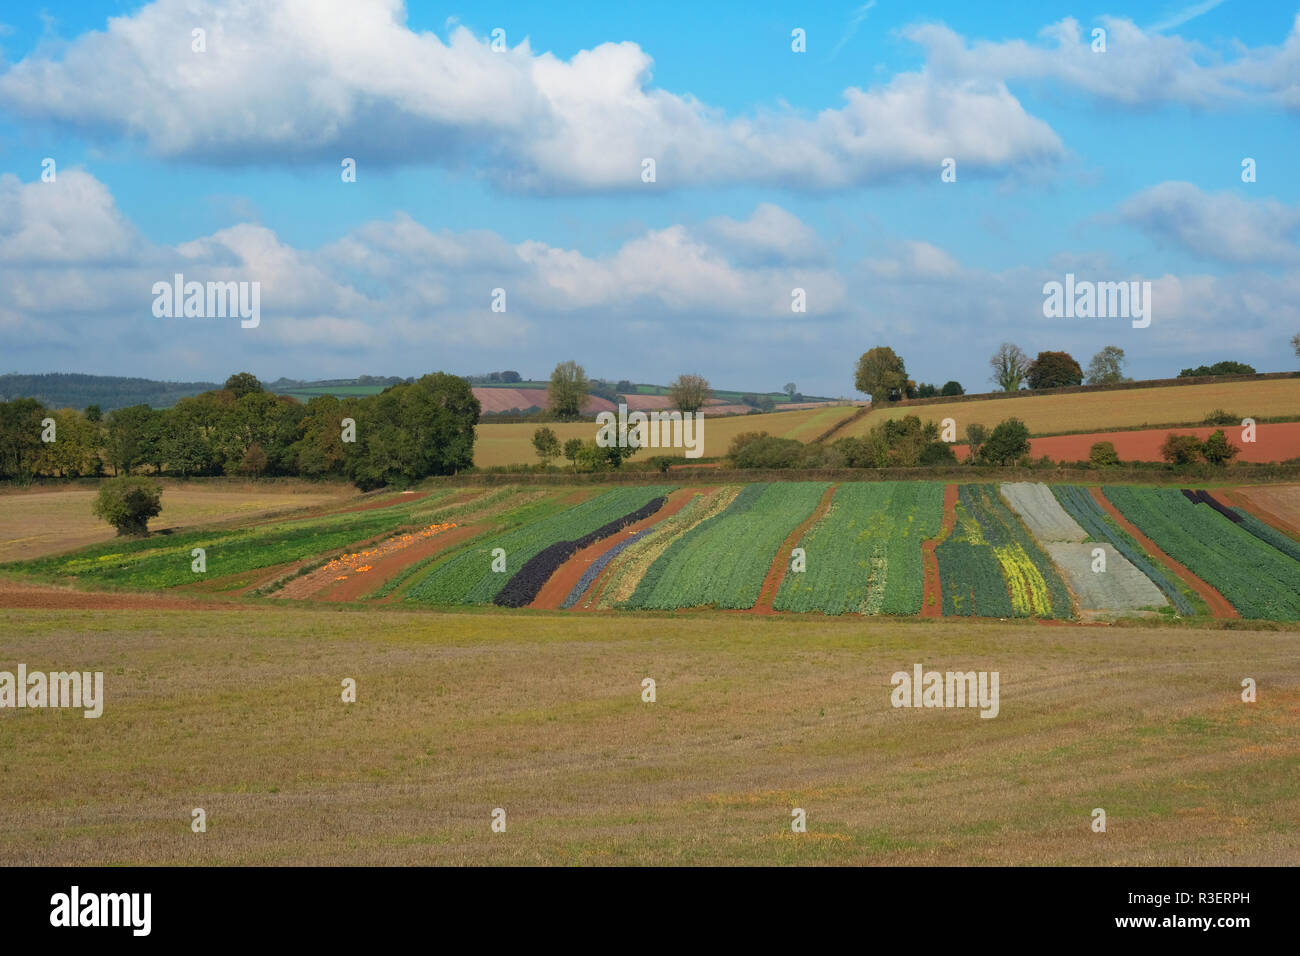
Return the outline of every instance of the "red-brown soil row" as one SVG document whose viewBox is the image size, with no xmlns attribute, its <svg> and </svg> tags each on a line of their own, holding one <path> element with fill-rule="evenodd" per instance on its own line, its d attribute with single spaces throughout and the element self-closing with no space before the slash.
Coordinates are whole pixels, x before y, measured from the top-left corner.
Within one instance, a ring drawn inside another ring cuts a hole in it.
<svg viewBox="0 0 1300 956">
<path fill-rule="evenodd" d="M 175 610 L 222 609 L 248 611 L 248 605 L 233 602 L 209 601 L 166 594 L 132 594 L 117 592 L 81 592 L 45 586 L 21 584 L 0 580 L 0 608 L 115 610 Z"/>
<path fill-rule="evenodd" d="M 529 607 L 535 608 L 557 609 L 581 579 L 593 562 L 627 535 L 651 527 L 681 510 L 700 489 L 682 488 L 671 493 L 659 511 L 622 529 L 614 535 L 596 542 L 577 552 L 551 575 Z"/>
<path fill-rule="evenodd" d="M 1270 507 L 1271 502 L 1267 496 L 1276 489 L 1261 489 L 1248 487 L 1229 489 L 1216 489 L 1212 493 L 1231 506 L 1237 507 L 1248 512 L 1257 518 L 1292 536 L 1300 536 L 1300 521 L 1282 514 Z"/>
<path fill-rule="evenodd" d="M 955 527 L 956 518 L 955 509 L 959 496 L 957 483 L 947 483 L 944 488 L 944 493 L 941 529 L 935 537 L 922 542 L 924 577 L 923 601 L 920 616 L 925 617 L 940 617 L 944 614 L 940 574 L 935 549 L 939 543 L 945 540 Z"/>
<path fill-rule="evenodd" d="M 1240 614 L 1221 593 L 1163 551 L 1120 512 L 1104 495 L 1100 487 L 1093 487 L 1088 490 L 1097 502 L 1122 528 L 1145 548 L 1149 554 L 1161 561 L 1190 586 L 1207 602 L 1215 618 L 1240 618 Z"/>
<path fill-rule="evenodd" d="M 749 612 L 757 614 L 772 614 L 776 613 L 772 605 L 786 574 L 789 570 L 791 553 L 802 537 L 826 514 L 838 485 L 832 485 L 826 491 L 814 510 L 786 539 L 777 553 L 761 587 L 755 606 Z"/>
<path fill-rule="evenodd" d="M 1168 434 L 1192 434 L 1204 441 L 1218 428 L 1198 426 L 1185 428 L 1151 429 L 1040 437 L 1031 439 L 1029 454 L 1036 459 L 1045 455 L 1052 460 L 1069 462 L 1087 460 L 1091 446 L 1098 441 L 1112 442 L 1121 461 L 1163 461 L 1160 449 Z M 1257 424 L 1257 440 L 1252 443 L 1240 442 L 1240 427 L 1226 426 L 1222 428 L 1230 442 L 1241 450 L 1236 460 L 1262 463 L 1282 461 L 1300 456 L 1300 422 Z M 968 445 L 953 444 L 953 450 L 959 459 L 964 459 L 968 453 Z"/>
<path fill-rule="evenodd" d="M 386 581 L 412 564 L 442 552 L 484 531 L 486 526 L 479 524 L 463 524 L 426 538 L 400 550 L 394 551 L 371 562 L 370 571 L 364 572 L 349 571 L 343 581 L 328 581 L 323 588 L 310 595 L 313 599 L 336 602 L 356 600 L 382 586 Z"/>
</svg>

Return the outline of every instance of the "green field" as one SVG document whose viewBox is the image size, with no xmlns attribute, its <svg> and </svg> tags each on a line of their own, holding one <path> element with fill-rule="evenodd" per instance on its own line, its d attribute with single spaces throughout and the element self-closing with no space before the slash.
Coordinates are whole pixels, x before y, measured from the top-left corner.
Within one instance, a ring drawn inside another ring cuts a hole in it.
<svg viewBox="0 0 1300 956">
<path fill-rule="evenodd" d="M 1192 504 L 1178 489 L 1105 486 L 1106 497 L 1133 523 L 1161 548 L 1220 591 L 1244 617 L 1277 620 L 1300 620 L 1300 562 L 1269 542 L 1245 530 L 1202 503 Z"/>
<path fill-rule="evenodd" d="M 626 606 L 645 609 L 670 609 L 711 605 L 719 608 L 744 609 L 753 607 L 780 545 L 815 508 L 830 484 L 810 482 L 747 485 L 723 513 L 703 521 L 673 543 L 659 560 L 652 564 Z"/>
<path fill-rule="evenodd" d="M 671 489 L 658 485 L 610 489 L 583 503 L 566 508 L 551 500 L 547 513 L 508 533 L 487 539 L 435 566 L 430 573 L 411 587 L 407 594 L 408 600 L 444 604 L 489 604 L 510 579 L 527 561 L 550 544 L 578 538 L 638 508 Z M 498 572 L 492 568 L 494 554 L 499 548 L 506 571 Z"/>
<path fill-rule="evenodd" d="M 961 485 L 955 530 L 936 550 L 943 590 L 944 613 L 962 616 L 1072 618 L 1071 598 L 1058 570 L 1002 499 L 995 485 Z"/>
<path fill-rule="evenodd" d="M 50 709 L 0 712 L 0 865 L 720 864 L 1296 864 L 1300 857 L 1300 657 L 1294 653 L 1298 633 L 1104 628 L 1077 638 L 1026 623 L 683 616 L 518 614 L 338 613 L 275 607 L 253 615 L 221 611 L 6 611 L 6 657 L 37 667 L 76 667 L 105 672 L 105 712 L 97 721 Z M 914 664 L 1000 672 L 1000 712 L 989 721 L 972 710 L 893 709 L 889 676 Z M 1258 680 L 1259 702 L 1247 706 L 1238 699 L 1243 674 Z M 357 680 L 357 703 L 341 703 L 341 681 Z M 207 833 L 191 833 L 191 810 L 206 810 Z M 792 809 L 807 811 L 807 833 L 791 832 Z M 1109 814 L 1106 834 L 1089 829 L 1097 806 Z M 656 703 L 642 703 L 641 681 L 657 680 Z M 489 830 L 494 808 L 506 810 L 506 833 Z"/>
<path fill-rule="evenodd" d="M 879 483 L 847 483 L 838 487 L 826 515 L 795 545 L 814 557 L 804 572 L 786 574 L 773 606 L 776 610 L 815 611 L 836 615 L 846 613 L 915 615 L 922 610 L 923 587 L 921 542 L 938 534 L 942 514 L 943 486 L 935 482 L 883 482 Z"/>
</svg>

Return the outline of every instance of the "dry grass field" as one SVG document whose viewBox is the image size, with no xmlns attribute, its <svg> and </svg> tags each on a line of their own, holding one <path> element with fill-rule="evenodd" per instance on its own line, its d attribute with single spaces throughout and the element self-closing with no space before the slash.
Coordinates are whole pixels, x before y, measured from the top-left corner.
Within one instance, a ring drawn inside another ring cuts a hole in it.
<svg viewBox="0 0 1300 956">
<path fill-rule="evenodd" d="M 107 540 L 115 535 L 114 529 L 90 512 L 97 491 L 91 486 L 37 486 L 26 489 L 7 488 L 0 492 L 0 563 L 57 553 Z M 286 481 L 273 483 L 228 482 L 208 480 L 193 482 L 163 480 L 162 512 L 149 523 L 152 530 L 214 523 L 301 508 L 319 507 L 355 496 L 356 490 L 349 485 Z"/>
<path fill-rule="evenodd" d="M 1209 412 L 1220 408 L 1242 416 L 1267 417 L 1300 415 L 1300 378 L 1182 386 L 1173 386 L 1116 391 L 1035 396 L 918 406 L 880 407 L 834 437 L 863 434 L 884 419 L 916 414 L 924 421 L 954 418 L 960 434 L 968 423 L 979 422 L 991 428 L 1006 418 L 1019 417 L 1034 435 L 1173 424 L 1199 424 Z"/>
<path fill-rule="evenodd" d="M 748 431 L 766 431 L 774 436 L 810 440 L 853 413 L 856 406 L 841 405 L 755 415 L 742 415 L 706 419 L 703 431 L 704 437 L 703 455 L 709 457 L 724 456 L 733 436 Z M 486 467 L 519 464 L 536 464 L 538 460 L 532 445 L 532 436 L 540 424 L 530 423 L 481 424 L 476 428 L 475 466 Z M 557 435 L 562 443 L 572 438 L 595 439 L 598 427 L 593 420 L 573 423 L 546 423 Z M 642 458 L 662 454 L 682 455 L 681 449 L 641 449 L 634 458 Z"/>
<path fill-rule="evenodd" d="M 1300 633 L 923 621 L 758 618 L 716 614 L 652 615 L 453 614 L 262 607 L 252 612 L 7 610 L 4 668 L 103 670 L 105 713 L 97 720 L 53 710 L 0 710 L 0 864 L 1094 864 L 1295 864 L 1300 862 Z M 994 670 L 1000 673 L 1000 714 L 987 720 L 971 709 L 917 710 L 890 707 L 890 674 L 919 662 L 928 668 Z M 1240 680 L 1258 681 L 1259 702 L 1241 703 Z M 1091 812 L 1099 806 L 1109 814 L 1106 834 L 1091 832 Z M 357 680 L 357 703 L 340 702 L 341 680 Z M 208 832 L 190 832 L 194 807 L 207 810 Z M 807 811 L 807 833 L 790 832 L 794 807 Z M 641 680 L 657 680 L 657 702 L 641 702 Z M 491 813 L 506 810 L 506 833 L 491 832 Z"/>
</svg>

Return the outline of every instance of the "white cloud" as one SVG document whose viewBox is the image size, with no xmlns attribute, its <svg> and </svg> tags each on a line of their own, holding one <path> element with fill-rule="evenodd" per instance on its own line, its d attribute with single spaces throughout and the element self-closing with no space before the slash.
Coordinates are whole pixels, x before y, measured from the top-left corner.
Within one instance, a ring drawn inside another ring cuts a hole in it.
<svg viewBox="0 0 1300 956">
<path fill-rule="evenodd" d="M 144 244 L 141 237 L 119 212 L 107 187 L 87 173 L 75 168 L 57 172 L 54 182 L 38 181 L 24 184 L 13 174 L 0 174 L 0 260 L 12 263 L 64 263 L 105 264 L 120 263 L 139 253 Z"/>
<path fill-rule="evenodd" d="M 239 4 L 214 0 L 157 0 L 129 16 L 110 18 L 106 28 L 72 40 L 59 59 L 35 52 L 0 76 L 0 104 L 29 117 L 66 124 L 92 135 L 124 136 L 141 141 L 163 157 L 227 164 L 357 159 L 360 169 L 368 163 L 432 163 L 478 170 L 504 188 L 540 192 L 663 188 L 699 184 L 758 183 L 804 189 L 831 189 L 932 171 L 946 156 L 961 156 L 965 171 L 1003 175 L 1011 165 L 1054 161 L 1063 153 L 1060 140 L 1047 124 L 1029 115 L 1001 82 L 964 78 L 941 82 L 930 70 L 899 75 L 883 86 L 845 89 L 843 106 L 808 117 L 785 108 L 732 118 L 693 98 L 652 87 L 650 56 L 633 42 L 605 43 L 564 60 L 549 53 L 533 54 L 526 40 L 500 54 L 461 26 L 448 39 L 407 29 L 401 0 L 273 0 Z M 657 162 L 657 182 L 652 188 L 640 181 L 643 157 Z M 190 32 L 197 24 L 207 30 L 206 53 L 192 52 Z"/>
<path fill-rule="evenodd" d="M 1282 48 L 1236 46 L 1231 61 L 1200 43 L 1136 26 L 1131 20 L 1104 16 L 1096 19 L 1106 33 L 1106 52 L 1093 52 L 1091 27 L 1085 31 L 1075 19 L 1067 18 L 1040 30 L 1041 44 L 1022 40 L 970 41 L 940 23 L 908 27 L 904 35 L 926 48 L 927 69 L 949 81 L 961 79 L 1008 80 L 1050 80 L 1087 93 L 1103 101 L 1133 106 L 1174 103 L 1200 107 L 1229 106 L 1272 102 L 1292 109 L 1300 107 L 1300 16 Z"/>
<path fill-rule="evenodd" d="M 1300 247 L 1293 236 L 1300 227 L 1300 209 L 1269 199 L 1249 200 L 1231 192 L 1207 193 L 1189 182 L 1164 182 L 1140 192 L 1121 206 L 1120 215 L 1123 220 L 1157 237 L 1206 258 L 1224 262 L 1248 264 L 1300 263 Z"/>
<path fill-rule="evenodd" d="M 531 240 L 513 244 L 491 231 L 432 231 L 405 214 L 366 224 L 315 250 L 294 248 L 264 226 L 244 223 L 171 246 L 146 243 L 121 214 L 106 187 L 88 173 L 68 173 L 64 193 L 42 183 L 23 184 L 10 175 L 0 182 L 0 284 L 7 292 L 0 327 L 37 345 L 71 340 L 100 367 L 120 370 L 123 355 L 156 373 L 180 356 L 206 355 L 209 361 L 244 367 L 249 355 L 297 368 L 370 358 L 377 367 L 398 361 L 463 368 L 467 351 L 489 354 L 529 341 L 555 347 L 562 341 L 604 341 L 615 356 L 628 329 L 651 329 L 649 336 L 727 337 L 740 322 L 770 337 L 785 334 L 785 326 L 824 320 L 845 306 L 844 279 L 829 265 L 785 261 L 798 245 L 817 242 L 815 232 L 779 206 L 761 205 L 747 220 L 714 220 L 702 227 L 676 225 L 640 234 L 600 257 Z M 188 281 L 255 281 L 261 283 L 261 322 L 256 330 L 241 330 L 237 321 L 222 319 L 157 319 L 152 312 L 154 282 L 170 282 L 177 272 Z M 776 250 L 762 262 L 737 260 L 729 248 Z M 791 289 L 807 289 L 808 314 L 791 313 Z M 507 290 L 507 312 L 490 311 L 492 289 Z M 83 244 L 87 221 L 96 226 L 96 244 Z"/>
</svg>

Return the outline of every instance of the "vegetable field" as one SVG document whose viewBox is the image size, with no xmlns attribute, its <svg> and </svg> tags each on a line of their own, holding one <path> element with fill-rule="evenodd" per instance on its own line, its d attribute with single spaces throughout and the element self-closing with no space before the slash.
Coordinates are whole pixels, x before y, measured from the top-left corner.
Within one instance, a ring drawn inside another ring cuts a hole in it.
<svg viewBox="0 0 1300 956">
<path fill-rule="evenodd" d="M 828 512 L 796 545 L 806 552 L 807 570 L 787 573 L 772 607 L 778 610 L 823 612 L 829 614 L 919 614 L 923 595 L 922 541 L 938 533 L 942 515 L 943 485 L 929 482 L 883 482 L 879 483 L 846 483 L 838 488 Z"/>
<path fill-rule="evenodd" d="M 1002 495 L 1064 575 L 1082 610 L 1110 611 L 1155 609 L 1169 605 L 1157 586 L 1108 542 L 1089 539 L 1088 533 L 1062 506 L 1046 483 L 1004 483 L 1001 487 Z M 1099 563 L 1098 550 L 1104 563 Z"/>
<path fill-rule="evenodd" d="M 829 484 L 815 482 L 748 485 L 724 512 L 701 523 L 671 545 L 649 569 L 626 606 L 637 608 L 670 609 L 711 605 L 721 608 L 738 609 L 754 607 L 764 579 L 781 544 L 816 507 Z"/>
<path fill-rule="evenodd" d="M 960 486 L 956 529 L 935 551 L 940 567 L 945 614 L 963 615 L 1068 618 L 1074 616 L 1068 591 L 1052 562 L 1005 503 L 994 486 L 969 484 Z"/>
<path fill-rule="evenodd" d="M 1218 513 L 1206 503 L 1193 503 L 1177 489 L 1106 486 L 1103 490 L 1107 499 L 1146 536 L 1194 573 L 1209 582 L 1246 618 L 1300 621 L 1300 561 Z"/>
<path fill-rule="evenodd" d="M 487 604 L 492 602 L 516 573 L 526 566 L 532 558 L 554 543 L 579 539 L 623 517 L 671 491 L 666 486 L 614 488 L 578 505 L 555 512 L 507 533 L 486 539 L 438 564 L 407 592 L 407 600 L 446 604 Z M 494 557 L 503 553 L 502 570 L 493 570 Z"/>
<path fill-rule="evenodd" d="M 961 617 L 1068 619 L 1128 614 L 1300 620 L 1300 535 L 1238 491 L 1116 486 L 1099 489 L 1031 482 L 945 484 L 921 481 L 784 482 L 695 486 L 514 484 L 498 487 L 438 485 L 429 494 L 342 502 L 343 510 L 156 534 L 144 539 L 118 538 L 72 552 L 0 565 L 0 576 L 35 579 L 77 589 L 178 589 L 190 596 L 222 592 L 228 600 L 403 603 L 408 607 L 492 606 L 538 611 L 727 609 L 758 614 L 815 613 L 834 616 L 917 615 L 929 595 L 943 597 L 926 610 Z"/>
</svg>

